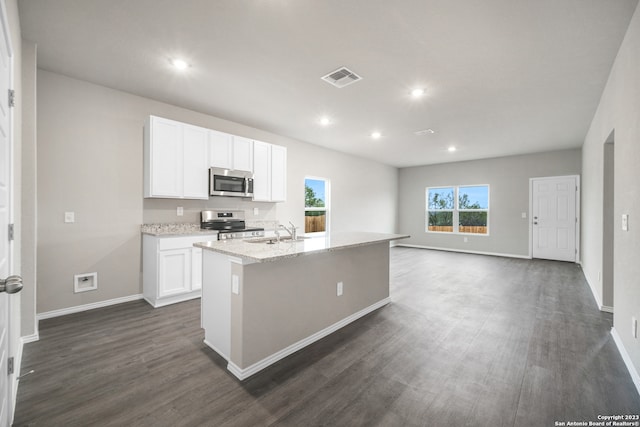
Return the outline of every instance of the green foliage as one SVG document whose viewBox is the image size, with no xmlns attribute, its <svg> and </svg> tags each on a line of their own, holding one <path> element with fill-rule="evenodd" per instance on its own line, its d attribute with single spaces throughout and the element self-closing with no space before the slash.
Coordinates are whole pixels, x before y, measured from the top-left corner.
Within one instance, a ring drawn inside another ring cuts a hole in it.
<svg viewBox="0 0 640 427">
<path fill-rule="evenodd" d="M 454 207 L 454 199 L 453 192 L 449 192 L 443 195 L 437 192 L 429 193 L 429 201 L 428 206 L 430 210 L 452 210 Z"/>
<path fill-rule="evenodd" d="M 482 208 L 478 202 L 471 203 L 469 199 L 469 198 L 468 194 L 462 194 L 459 198 L 459 209 L 482 209 Z"/>
<path fill-rule="evenodd" d="M 325 201 L 319 198 L 318 199 L 313 189 L 305 184 L 305 207 L 325 207 Z"/>
<path fill-rule="evenodd" d="M 428 211 L 429 222 L 428 226 L 453 226 L 453 212 L 448 212 Z"/>
<path fill-rule="evenodd" d="M 487 212 L 459 212 L 459 224 L 462 226 L 487 226 Z"/>
</svg>

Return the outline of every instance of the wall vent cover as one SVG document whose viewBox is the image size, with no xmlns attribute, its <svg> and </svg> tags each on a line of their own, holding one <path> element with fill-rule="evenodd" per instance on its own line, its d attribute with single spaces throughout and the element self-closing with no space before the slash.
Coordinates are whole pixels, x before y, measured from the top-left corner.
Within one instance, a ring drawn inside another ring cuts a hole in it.
<svg viewBox="0 0 640 427">
<path fill-rule="evenodd" d="M 322 77 L 321 79 L 335 86 L 335 87 L 342 88 L 348 85 L 357 82 L 363 78 L 345 67 L 341 67 Z"/>
</svg>

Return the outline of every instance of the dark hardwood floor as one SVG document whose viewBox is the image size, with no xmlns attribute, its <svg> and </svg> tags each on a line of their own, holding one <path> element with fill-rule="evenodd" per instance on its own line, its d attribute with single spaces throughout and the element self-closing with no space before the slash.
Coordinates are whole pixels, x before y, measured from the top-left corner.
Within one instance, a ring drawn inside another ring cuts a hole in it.
<svg viewBox="0 0 640 427">
<path fill-rule="evenodd" d="M 485 426 L 554 426 L 554 421 L 597 421 L 597 415 L 640 414 L 640 399 L 610 334 L 612 316 L 598 311 L 578 265 L 540 260 L 523 260 L 393 247 L 391 271 L 391 303 L 241 383 L 225 370 L 226 362 L 202 343 L 199 299 L 154 310 L 142 300 L 40 322 L 40 341 L 25 345 L 22 371 L 37 370 L 19 385 L 15 426 Z"/>
</svg>

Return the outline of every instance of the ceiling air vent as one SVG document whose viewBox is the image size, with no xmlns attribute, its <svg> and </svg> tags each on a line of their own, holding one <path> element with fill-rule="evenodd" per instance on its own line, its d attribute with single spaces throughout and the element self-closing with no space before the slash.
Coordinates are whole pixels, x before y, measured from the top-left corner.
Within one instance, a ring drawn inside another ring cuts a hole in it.
<svg viewBox="0 0 640 427">
<path fill-rule="evenodd" d="M 322 77 L 321 79 L 339 88 L 341 88 L 358 81 L 362 79 L 362 78 L 350 70 L 345 67 L 342 67 Z"/>
</svg>

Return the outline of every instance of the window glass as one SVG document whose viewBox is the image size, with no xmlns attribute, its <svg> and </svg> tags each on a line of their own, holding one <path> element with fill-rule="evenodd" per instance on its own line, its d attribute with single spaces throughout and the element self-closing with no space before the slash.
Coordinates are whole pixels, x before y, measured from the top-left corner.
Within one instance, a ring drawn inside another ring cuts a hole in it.
<svg viewBox="0 0 640 427">
<path fill-rule="evenodd" d="M 427 230 L 435 232 L 453 232 L 453 226 L 454 222 L 453 213 L 455 198 L 453 187 L 446 187 L 444 188 L 430 188 L 427 190 L 428 206 L 428 219 Z"/>
<path fill-rule="evenodd" d="M 427 218 L 426 231 L 431 232 L 478 234 L 488 235 L 489 201 L 489 185 L 472 185 L 469 186 L 431 187 L 426 189 L 427 201 Z"/>
<path fill-rule="evenodd" d="M 326 232 L 328 228 L 328 181 L 323 179 L 309 178 L 305 178 L 305 233 L 309 233 Z"/>
<path fill-rule="evenodd" d="M 478 209 L 488 209 L 489 205 L 489 201 L 488 186 L 470 186 L 462 187 L 462 186 L 458 188 L 458 196 L 459 210 Z"/>
<path fill-rule="evenodd" d="M 445 188 L 428 188 L 428 206 L 429 210 L 453 210 L 455 197 L 454 196 L 454 187 L 449 187 Z"/>
</svg>

